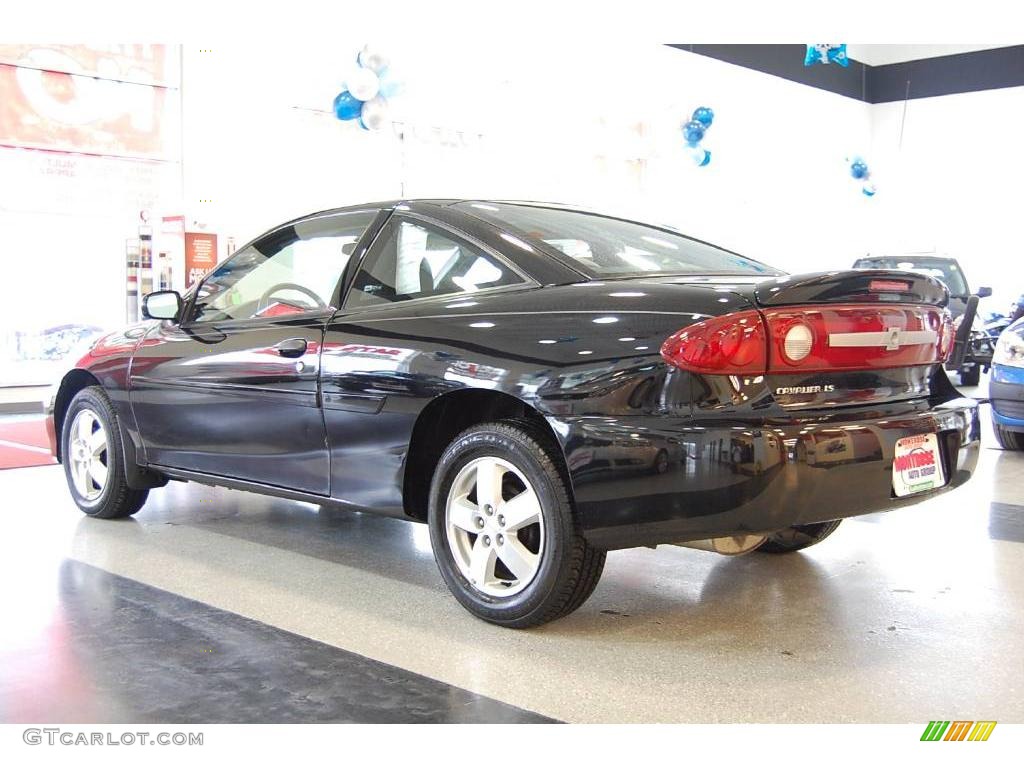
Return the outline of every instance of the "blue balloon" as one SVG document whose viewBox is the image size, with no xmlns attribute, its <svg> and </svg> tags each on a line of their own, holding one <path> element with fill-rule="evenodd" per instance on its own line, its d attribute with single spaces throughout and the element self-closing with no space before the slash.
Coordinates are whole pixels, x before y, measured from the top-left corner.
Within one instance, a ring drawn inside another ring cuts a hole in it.
<svg viewBox="0 0 1024 768">
<path fill-rule="evenodd" d="M 850 170 L 851 175 L 854 179 L 861 180 L 865 180 L 870 177 L 870 173 L 867 165 L 863 160 L 857 159 L 851 163 Z"/>
<path fill-rule="evenodd" d="M 705 128 L 704 124 L 696 120 L 692 120 L 683 125 L 682 129 L 684 138 L 690 146 L 695 146 L 703 139 L 705 132 Z"/>
<path fill-rule="evenodd" d="M 826 64 L 831 63 L 836 63 L 844 67 L 849 67 L 849 61 L 846 50 L 847 44 L 807 44 L 806 49 L 804 65 L 809 66 L 818 63 Z"/>
<path fill-rule="evenodd" d="M 386 69 L 380 78 L 379 94 L 389 100 L 390 100 L 400 95 L 404 89 L 404 82 L 392 78 Z"/>
<path fill-rule="evenodd" d="M 849 60 L 847 54 L 847 44 L 838 44 L 831 47 L 826 55 L 829 62 L 837 63 L 844 67 L 849 67 Z"/>
<path fill-rule="evenodd" d="M 703 159 L 698 163 L 698 167 L 705 167 L 710 163 L 711 159 L 711 152 L 705 149 Z"/>
<path fill-rule="evenodd" d="M 862 192 L 865 196 L 869 197 L 873 197 L 876 193 L 876 188 L 874 184 L 869 183 L 862 186 Z"/>
<path fill-rule="evenodd" d="M 352 95 L 349 91 L 346 90 L 339 93 L 335 98 L 333 104 L 333 111 L 337 118 L 341 120 L 352 120 L 360 117 L 363 102 Z"/>
<path fill-rule="evenodd" d="M 712 108 L 702 106 L 697 108 L 693 113 L 692 120 L 701 123 L 706 128 L 710 127 L 713 121 L 714 115 Z"/>
</svg>

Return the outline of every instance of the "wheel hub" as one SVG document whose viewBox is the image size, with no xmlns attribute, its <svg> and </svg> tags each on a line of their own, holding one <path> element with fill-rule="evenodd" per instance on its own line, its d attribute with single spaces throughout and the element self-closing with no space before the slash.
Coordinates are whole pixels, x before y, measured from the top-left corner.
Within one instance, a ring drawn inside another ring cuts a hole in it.
<svg viewBox="0 0 1024 768">
<path fill-rule="evenodd" d="M 507 460 L 494 457 L 483 457 L 472 461 L 459 471 L 450 489 L 446 507 L 446 533 L 448 545 L 458 569 L 474 588 L 489 596 L 508 597 L 522 591 L 535 577 L 539 569 L 544 543 L 544 521 L 539 499 L 523 472 Z"/>
<path fill-rule="evenodd" d="M 69 467 L 73 485 L 77 494 L 85 501 L 93 501 L 99 498 L 102 494 L 107 482 L 109 456 L 106 431 L 96 413 L 86 408 L 77 413 L 70 429 L 68 451 Z"/>
</svg>

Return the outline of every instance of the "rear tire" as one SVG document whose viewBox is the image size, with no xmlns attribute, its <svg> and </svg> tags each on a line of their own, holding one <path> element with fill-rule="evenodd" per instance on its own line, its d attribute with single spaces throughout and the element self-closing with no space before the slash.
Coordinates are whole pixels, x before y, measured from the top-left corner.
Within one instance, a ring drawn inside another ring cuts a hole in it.
<svg viewBox="0 0 1024 768">
<path fill-rule="evenodd" d="M 120 429 L 116 413 L 107 395 L 100 386 L 91 386 L 79 391 L 71 401 L 64 419 L 61 438 L 62 451 L 61 456 L 70 492 L 77 506 L 88 516 L 106 519 L 122 518 L 132 515 L 142 507 L 148 496 L 148 490 L 135 490 L 127 485 Z"/>
<path fill-rule="evenodd" d="M 1005 450 L 1019 451 L 1024 450 L 1024 433 L 1011 431 L 999 424 L 993 419 L 992 426 L 999 445 Z"/>
<path fill-rule="evenodd" d="M 793 526 L 781 530 L 769 535 L 764 543 L 757 547 L 756 551 L 774 554 L 783 554 L 800 550 L 819 543 L 833 533 L 839 526 L 842 520 L 836 520 L 819 523 Z"/>
<path fill-rule="evenodd" d="M 433 552 L 440 571 L 452 594 L 470 613 L 490 623 L 513 628 L 533 627 L 561 617 L 581 606 L 596 587 L 604 567 L 606 552 L 587 543 L 576 520 L 559 449 L 541 432 L 525 421 L 502 421 L 475 426 L 461 433 L 445 450 L 435 470 L 430 495 L 428 522 Z"/>
</svg>

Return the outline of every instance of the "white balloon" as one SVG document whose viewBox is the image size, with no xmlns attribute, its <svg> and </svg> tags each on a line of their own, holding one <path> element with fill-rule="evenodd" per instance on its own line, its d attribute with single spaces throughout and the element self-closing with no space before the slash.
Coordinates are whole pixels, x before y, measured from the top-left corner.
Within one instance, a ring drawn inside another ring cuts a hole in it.
<svg viewBox="0 0 1024 768">
<path fill-rule="evenodd" d="M 364 67 L 360 67 L 350 74 L 346 80 L 347 90 L 356 98 L 365 102 L 374 99 L 377 95 L 379 91 L 379 79 L 376 73 L 372 70 Z"/>
<path fill-rule="evenodd" d="M 377 97 L 364 103 L 362 109 L 360 117 L 364 126 L 371 131 L 375 131 L 380 130 L 385 127 L 389 111 L 387 101 L 382 97 Z"/>
<path fill-rule="evenodd" d="M 373 71 L 379 76 L 386 70 L 390 63 L 388 58 L 381 53 L 370 46 L 366 45 L 359 54 L 358 59 L 360 65 Z"/>
</svg>

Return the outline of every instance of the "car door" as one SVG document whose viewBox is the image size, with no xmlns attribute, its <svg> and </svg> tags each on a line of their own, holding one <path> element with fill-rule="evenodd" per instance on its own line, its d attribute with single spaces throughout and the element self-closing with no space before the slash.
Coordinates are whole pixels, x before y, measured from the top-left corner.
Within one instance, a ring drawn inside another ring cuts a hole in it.
<svg viewBox="0 0 1024 768">
<path fill-rule="evenodd" d="M 328 496 L 330 486 L 329 457 L 319 395 L 318 377 L 324 329 L 338 302 L 338 285 L 346 263 L 379 212 L 373 209 L 309 217 L 273 230 L 246 246 L 207 276 L 186 306 L 181 323 L 162 322 L 139 346 L 131 367 L 131 401 L 148 463 Z"/>
<path fill-rule="evenodd" d="M 435 222 L 411 214 L 395 212 L 381 230 L 350 280 L 343 306 L 329 324 L 324 343 L 321 380 L 325 422 L 332 456 L 332 496 L 355 505 L 397 515 L 402 515 L 401 474 L 412 427 L 422 405 L 444 391 L 466 385 L 451 372 L 455 365 L 442 340 L 431 340 L 418 331 L 419 318 L 449 311 L 444 307 L 480 294 L 519 287 L 531 282 L 496 253 L 465 235 L 456 233 Z M 467 378 L 490 375 L 476 365 L 463 372 Z"/>
</svg>

